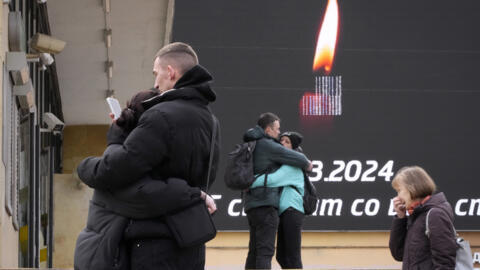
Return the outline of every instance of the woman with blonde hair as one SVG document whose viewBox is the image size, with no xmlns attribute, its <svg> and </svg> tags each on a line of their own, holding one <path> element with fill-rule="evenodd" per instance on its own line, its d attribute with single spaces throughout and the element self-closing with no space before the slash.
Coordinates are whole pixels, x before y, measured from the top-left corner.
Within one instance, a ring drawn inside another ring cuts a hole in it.
<svg viewBox="0 0 480 270">
<path fill-rule="evenodd" d="M 392 187 L 397 191 L 398 195 L 393 199 L 393 203 L 396 214 L 392 223 L 389 245 L 391 253 L 395 260 L 402 261 L 402 269 L 455 269 L 456 250 L 457 246 L 454 235 L 453 218 L 453 211 L 445 196 L 442 192 L 436 193 L 436 185 L 432 179 L 425 170 L 417 166 L 403 168 L 398 171 L 392 182 Z M 427 214 L 428 216 L 429 235 L 426 234 L 426 226 Z"/>
</svg>

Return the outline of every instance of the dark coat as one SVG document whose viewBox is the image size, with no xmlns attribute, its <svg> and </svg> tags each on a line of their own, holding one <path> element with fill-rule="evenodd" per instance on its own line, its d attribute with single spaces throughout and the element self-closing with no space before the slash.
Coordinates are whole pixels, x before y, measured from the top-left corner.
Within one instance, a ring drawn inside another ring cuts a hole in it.
<svg viewBox="0 0 480 270">
<path fill-rule="evenodd" d="M 82 230 L 77 239 L 74 257 L 74 269 L 129 269 L 128 257 L 124 235 L 131 218 L 152 218 L 162 216 L 186 207 L 200 200 L 200 189 L 189 187 L 185 180 L 170 178 L 164 181 L 145 178 L 131 186 L 115 192 L 95 190 L 93 198 L 90 202 L 87 223 L 86 227 Z M 169 235 L 168 227 L 164 226 L 157 226 L 157 232 L 162 232 L 165 236 Z"/>
<path fill-rule="evenodd" d="M 90 157 L 82 161 L 78 167 L 78 175 L 90 187 L 98 189 L 108 189 L 112 190 L 127 186 L 149 174 L 156 179 L 163 179 L 174 177 L 187 180 L 190 186 L 197 187 L 204 187 L 206 183 L 213 123 L 208 104 L 216 99 L 216 95 L 208 84 L 212 79 L 211 75 L 203 68 L 197 65 L 185 73 L 174 86 L 175 90 L 170 91 L 146 101 L 144 105 L 147 109 L 140 118 L 137 126 L 129 135 L 122 146 L 114 149 L 100 157 Z M 214 182 L 219 154 L 219 128 L 217 134 L 214 150 L 214 156 L 210 184 Z"/>
<path fill-rule="evenodd" d="M 165 180 L 152 179 L 148 176 L 125 188 L 112 191 L 106 190 L 96 190 L 90 203 L 87 224 L 80 234 L 77 239 L 74 257 L 74 267 L 79 270 L 88 269 L 129 269 L 129 259 L 124 235 L 131 218 L 139 219 L 159 217 L 187 207 L 194 203 L 200 201 L 200 188 L 190 187 L 183 179 L 169 178 Z M 105 153 L 109 153 L 113 148 L 120 147 L 126 137 L 122 129 L 114 124 L 109 130 L 107 138 L 108 146 Z M 158 231 L 162 230 L 165 235 L 169 235 L 168 227 L 164 226 L 157 226 Z"/>
<path fill-rule="evenodd" d="M 255 126 L 257 127 L 248 130 L 243 137 L 245 142 L 256 140 L 256 144 L 253 155 L 254 169 L 254 174 L 262 174 L 268 172 L 272 172 L 278 169 L 281 165 L 285 164 L 304 169 L 308 167 L 309 163 L 308 159 L 302 154 L 298 152 L 284 147 L 276 140 L 266 135 L 260 126 Z M 245 211 L 262 206 L 273 206 L 278 208 L 279 198 L 280 198 L 281 188 L 263 187 L 258 187 L 260 188 L 251 189 L 245 193 Z"/>
<path fill-rule="evenodd" d="M 128 218 L 118 215 L 96 204 L 92 200 L 90 202 L 86 227 L 80 233 L 77 239 L 74 254 L 74 269 L 79 270 L 98 269 L 102 270 L 117 269 L 129 269 L 129 265 L 128 256 L 125 256 L 126 252 L 126 247 L 123 241 L 123 234 L 125 229 L 128 224 Z"/>
<path fill-rule="evenodd" d="M 412 214 L 406 218 L 394 218 L 392 225 L 389 245 L 391 253 L 395 260 L 402 261 L 402 269 L 419 269 L 423 270 L 434 269 L 455 269 L 456 250 L 457 246 L 454 235 L 453 218 L 453 212 L 443 193 L 434 194 L 426 203 L 415 208 Z M 430 238 L 425 235 L 426 226 L 426 218 L 427 212 L 432 209 L 429 215 L 429 220 Z"/>
<path fill-rule="evenodd" d="M 90 187 L 100 190 L 110 190 L 114 191 L 132 184 L 147 176 L 156 179 L 178 178 L 186 180 L 191 187 L 206 187 L 213 124 L 213 120 L 208 104 L 216 99 L 216 95 L 208 84 L 212 79 L 211 75 L 202 67 L 197 65 L 185 73 L 177 82 L 173 90 L 144 102 L 145 111 L 139 120 L 137 127 L 130 133 L 122 145 L 116 145 L 109 147 L 102 157 L 89 157 L 80 163 L 77 170 L 80 178 Z M 124 236 L 130 240 L 146 237 L 151 239 L 160 238 L 170 238 L 171 234 L 162 218 L 131 220 Z M 216 174 L 219 154 L 219 128 L 217 123 L 217 130 L 210 181 L 210 186 L 213 182 Z M 173 205 L 177 202 L 177 198 L 168 202 Z"/>
</svg>

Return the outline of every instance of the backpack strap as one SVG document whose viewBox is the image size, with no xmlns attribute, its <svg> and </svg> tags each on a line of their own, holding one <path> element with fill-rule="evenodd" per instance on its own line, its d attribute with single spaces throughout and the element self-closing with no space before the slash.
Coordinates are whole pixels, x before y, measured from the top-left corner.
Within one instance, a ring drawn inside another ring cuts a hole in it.
<svg viewBox="0 0 480 270">
<path fill-rule="evenodd" d="M 264 187 L 267 187 L 268 175 L 268 174 L 272 172 L 274 170 L 270 167 L 269 167 L 265 170 L 264 175 L 265 175 L 264 180 Z"/>
</svg>

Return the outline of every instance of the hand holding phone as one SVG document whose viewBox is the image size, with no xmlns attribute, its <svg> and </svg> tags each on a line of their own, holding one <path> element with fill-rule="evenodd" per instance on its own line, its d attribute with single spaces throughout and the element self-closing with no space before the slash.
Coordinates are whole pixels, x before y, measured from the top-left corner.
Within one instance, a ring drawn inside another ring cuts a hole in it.
<svg viewBox="0 0 480 270">
<path fill-rule="evenodd" d="M 107 97 L 106 100 L 110 108 L 111 112 L 114 116 L 114 120 L 116 120 L 120 117 L 121 113 L 121 107 L 119 101 L 116 99 L 111 97 Z"/>
</svg>

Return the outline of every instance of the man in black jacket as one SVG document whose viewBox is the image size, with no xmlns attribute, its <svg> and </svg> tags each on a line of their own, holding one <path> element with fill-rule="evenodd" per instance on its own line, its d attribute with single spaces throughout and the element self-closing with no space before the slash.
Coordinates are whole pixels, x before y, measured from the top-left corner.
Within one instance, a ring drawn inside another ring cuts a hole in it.
<svg viewBox="0 0 480 270">
<path fill-rule="evenodd" d="M 92 157 L 85 159 L 78 167 L 79 177 L 92 188 L 101 189 L 118 189 L 130 185 L 148 174 L 155 179 L 163 179 L 174 177 L 187 180 L 189 186 L 207 189 L 207 180 L 210 150 L 214 121 L 208 103 L 215 101 L 216 96 L 209 84 L 212 78 L 208 71 L 199 65 L 197 55 L 189 45 L 182 43 L 172 43 L 162 48 L 155 57 L 153 72 L 155 76 L 155 86 L 162 94 L 144 102 L 145 111 L 139 120 L 137 127 L 131 132 L 121 147 L 114 148 L 100 158 Z M 130 257 L 132 269 L 204 269 L 205 257 L 205 245 L 189 248 L 179 248 L 170 233 L 163 219 L 158 219 L 132 220 L 127 229 L 126 236 L 130 241 Z M 212 169 L 209 184 L 215 179 L 219 150 L 219 132 L 217 128 Z M 208 205 L 211 212 L 215 210 L 215 205 Z"/>
<path fill-rule="evenodd" d="M 245 209 L 249 223 L 250 231 L 249 251 L 245 267 L 247 269 L 271 269 L 271 262 L 275 248 L 275 237 L 278 225 L 279 219 L 277 210 L 279 203 L 281 188 L 267 187 L 266 186 L 248 190 L 245 194 Z M 272 113 L 263 113 L 257 122 L 257 126 L 247 131 L 244 136 L 244 142 L 256 140 L 256 144 L 253 155 L 254 167 L 254 174 L 258 175 L 271 173 L 276 170 L 282 165 L 285 164 L 311 171 L 312 165 L 310 161 L 302 154 L 282 146 L 278 140 L 280 133 L 280 118 Z"/>
</svg>

